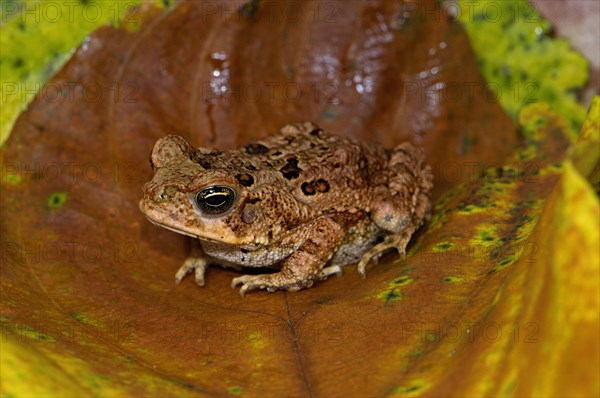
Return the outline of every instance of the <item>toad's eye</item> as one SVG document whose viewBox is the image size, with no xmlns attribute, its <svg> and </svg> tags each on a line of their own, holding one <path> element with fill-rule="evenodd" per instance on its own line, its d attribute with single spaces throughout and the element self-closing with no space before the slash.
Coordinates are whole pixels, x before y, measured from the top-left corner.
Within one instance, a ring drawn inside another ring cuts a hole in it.
<svg viewBox="0 0 600 398">
<path fill-rule="evenodd" d="M 235 198 L 235 191 L 231 188 L 223 186 L 214 186 L 202 190 L 197 193 L 195 197 L 196 204 L 199 209 L 209 214 L 220 214 L 225 212 L 231 208 Z"/>
</svg>

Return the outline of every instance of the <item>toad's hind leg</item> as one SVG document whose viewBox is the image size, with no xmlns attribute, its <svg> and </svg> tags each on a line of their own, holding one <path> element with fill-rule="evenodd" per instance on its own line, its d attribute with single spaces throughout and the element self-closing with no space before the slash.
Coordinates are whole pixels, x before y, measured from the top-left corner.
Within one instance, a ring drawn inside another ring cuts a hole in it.
<svg viewBox="0 0 600 398">
<path fill-rule="evenodd" d="M 370 260 L 379 256 L 386 250 L 396 248 L 401 258 L 406 256 L 405 250 L 414 232 L 429 218 L 431 210 L 430 196 L 433 185 L 433 176 L 430 168 L 425 161 L 425 155 L 423 151 L 409 143 L 403 143 L 395 148 L 392 152 L 387 171 L 387 186 L 380 186 L 375 189 L 373 208 L 371 217 L 377 226 L 389 234 L 384 241 L 376 245 L 363 255 L 358 265 L 358 271 L 364 278 L 366 267 Z"/>
<path fill-rule="evenodd" d="M 383 242 L 378 244 L 373 247 L 363 255 L 358 265 L 358 271 L 364 279 L 366 276 L 366 267 L 372 258 L 378 258 L 385 250 L 396 248 L 401 259 L 406 257 L 406 248 L 416 228 L 410 225 L 399 234 L 388 235 Z"/>
<path fill-rule="evenodd" d="M 344 233 L 341 226 L 330 218 L 322 217 L 309 224 L 299 231 L 295 238 L 304 239 L 301 246 L 284 261 L 280 271 L 272 274 L 250 275 L 245 275 L 232 279 L 232 289 L 241 283 L 240 293 L 243 297 L 247 291 L 258 289 L 265 289 L 271 292 L 278 290 L 297 291 L 301 289 L 311 287 L 316 280 L 324 279 L 331 274 L 339 272 L 339 268 L 331 267 L 323 268 L 343 239 Z"/>
</svg>

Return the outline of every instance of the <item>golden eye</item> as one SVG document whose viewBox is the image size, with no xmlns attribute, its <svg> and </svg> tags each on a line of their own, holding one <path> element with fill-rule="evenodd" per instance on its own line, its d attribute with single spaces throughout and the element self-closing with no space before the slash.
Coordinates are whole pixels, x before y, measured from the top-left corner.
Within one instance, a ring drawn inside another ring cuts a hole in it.
<svg viewBox="0 0 600 398">
<path fill-rule="evenodd" d="M 220 214 L 225 212 L 230 209 L 235 199 L 235 191 L 231 188 L 223 186 L 214 186 L 202 190 L 197 193 L 195 197 L 196 205 L 203 211 L 209 214 Z"/>
</svg>

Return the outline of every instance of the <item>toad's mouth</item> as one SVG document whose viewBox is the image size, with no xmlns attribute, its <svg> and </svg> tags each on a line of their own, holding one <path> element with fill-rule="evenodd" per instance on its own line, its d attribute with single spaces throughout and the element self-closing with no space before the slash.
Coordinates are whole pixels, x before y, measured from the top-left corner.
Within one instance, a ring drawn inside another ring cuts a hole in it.
<svg viewBox="0 0 600 398">
<path fill-rule="evenodd" d="M 191 233 L 184 230 L 172 227 L 167 224 L 162 223 L 152 219 L 147 216 L 147 219 L 153 224 L 157 226 L 179 234 L 185 235 L 199 240 L 209 242 L 223 244 L 232 244 L 225 240 L 221 240 L 208 237 L 196 234 Z"/>
<path fill-rule="evenodd" d="M 175 228 L 163 223 L 157 221 L 147 216 L 145 217 L 153 224 L 171 231 L 174 232 L 195 238 L 203 240 L 216 241 L 208 238 L 204 238 L 194 234 Z"/>
<path fill-rule="evenodd" d="M 224 245 L 229 245 L 247 249 L 247 250 L 252 251 L 260 249 L 263 245 L 252 241 L 250 242 L 239 239 L 227 239 L 223 236 L 220 240 L 218 236 L 207 236 L 203 234 L 193 233 L 181 228 L 167 224 L 164 219 L 156 217 L 150 213 L 146 213 L 145 216 L 151 223 L 157 226 L 179 234 L 188 236 L 204 242 L 209 242 Z"/>
</svg>

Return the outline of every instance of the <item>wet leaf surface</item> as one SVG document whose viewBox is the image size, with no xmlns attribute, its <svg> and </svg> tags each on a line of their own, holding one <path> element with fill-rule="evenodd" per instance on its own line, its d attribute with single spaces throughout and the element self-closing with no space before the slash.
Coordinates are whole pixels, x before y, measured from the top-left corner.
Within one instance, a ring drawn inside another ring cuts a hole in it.
<svg viewBox="0 0 600 398">
<path fill-rule="evenodd" d="M 498 103 L 486 100 L 478 89 L 451 102 L 442 88 L 484 86 L 466 37 L 459 24 L 407 14 L 401 2 L 337 2 L 326 11 L 316 1 L 301 5 L 284 1 L 273 10 L 246 8 L 239 14 L 230 2 L 184 2 L 168 10 L 148 9 L 139 30 L 106 28 L 96 31 L 52 81 L 56 85 L 77 84 L 55 101 L 40 96 L 21 116 L 2 152 L 2 276 L 3 376 L 11 379 L 2 389 L 15 396 L 29 391 L 33 375 L 48 374 L 34 388 L 63 394 L 220 396 L 547 395 L 598 393 L 598 362 L 575 360 L 597 346 L 598 270 L 598 200 L 567 155 L 569 122 L 541 102 L 521 110 L 522 136 Z M 228 285 L 235 272 L 211 267 L 205 288 L 199 289 L 190 278 L 177 287 L 172 276 L 190 250 L 189 239 L 149 224 L 137 208 L 142 184 L 151 177 L 148 157 L 154 141 L 168 133 L 181 134 L 197 145 L 230 148 L 273 132 L 288 122 L 309 119 L 338 134 L 383 142 L 388 147 L 408 139 L 424 147 L 436 175 L 435 216 L 413 241 L 406 261 L 391 253 L 361 279 L 353 266 L 342 275 L 297 293 L 251 293 L 244 300 Z M 284 5 L 302 10 L 296 19 L 282 15 Z M 91 98 L 90 85 L 101 88 Z"/>
</svg>

